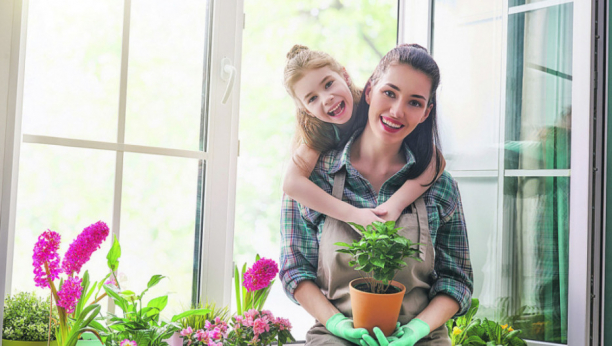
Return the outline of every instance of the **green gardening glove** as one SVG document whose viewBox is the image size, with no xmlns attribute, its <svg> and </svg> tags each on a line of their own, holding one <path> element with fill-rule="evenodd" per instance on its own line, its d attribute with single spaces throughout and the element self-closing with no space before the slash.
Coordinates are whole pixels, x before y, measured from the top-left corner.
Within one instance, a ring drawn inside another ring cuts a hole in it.
<svg viewBox="0 0 612 346">
<path fill-rule="evenodd" d="M 377 339 L 376 341 L 369 335 L 362 337 L 366 344 L 361 344 L 364 346 L 412 346 L 422 338 L 430 333 L 429 325 L 420 319 L 415 318 L 407 324 L 399 328 L 403 333 L 398 340 L 396 333 L 388 338 L 384 336 L 384 334 L 378 327 L 374 328 L 374 332 Z"/>
<path fill-rule="evenodd" d="M 389 343 L 399 339 L 404 333 L 404 331 L 401 327 L 400 322 L 397 322 L 396 328 L 394 332 L 391 336 L 385 338 L 384 334 L 380 328 L 376 327 L 373 330 L 377 338 L 382 341 L 381 344 L 376 339 L 372 338 L 369 334 L 363 336 L 360 342 L 360 346 L 373 346 L 388 345 Z M 385 341 L 382 342 L 383 338 Z"/>
<path fill-rule="evenodd" d="M 332 334 L 338 337 L 342 338 L 358 345 L 363 335 L 369 334 L 367 330 L 363 328 L 355 329 L 352 320 L 348 318 L 341 313 L 337 313 L 328 319 L 325 326 Z"/>
</svg>

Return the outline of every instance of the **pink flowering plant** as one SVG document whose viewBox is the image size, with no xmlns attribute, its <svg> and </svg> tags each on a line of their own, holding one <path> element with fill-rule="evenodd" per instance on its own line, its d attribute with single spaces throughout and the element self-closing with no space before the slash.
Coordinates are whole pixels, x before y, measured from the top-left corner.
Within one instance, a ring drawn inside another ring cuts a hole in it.
<svg viewBox="0 0 612 346">
<path fill-rule="evenodd" d="M 109 233 L 109 228 L 104 222 L 100 221 L 85 228 L 70 245 L 62 260 L 58 252 L 60 247 L 61 237 L 59 233 L 49 230 L 43 232 L 38 238 L 33 250 L 34 281 L 36 286 L 44 289 L 49 288 L 58 312 L 59 322 L 59 327 L 55 334 L 59 346 L 74 346 L 82 333 L 87 331 L 92 332 L 100 339 L 99 334 L 90 326 L 100 311 L 100 305 L 95 301 L 85 306 L 97 286 L 98 292 L 101 286 L 96 283 L 90 288 L 88 271 L 79 277 L 83 265 L 88 262 L 92 254 L 98 249 Z"/>
<path fill-rule="evenodd" d="M 213 322 L 207 322 L 204 329 L 194 331 L 190 326 L 181 331 L 184 346 L 245 346 L 249 345 L 254 346 L 263 346 L 270 345 L 274 342 L 281 346 L 288 342 L 295 341 L 290 332 L 292 327 L 288 319 L 280 318 L 275 318 L 271 312 L 266 310 L 262 311 L 258 311 L 254 309 L 250 309 L 242 315 L 234 316 L 229 326 L 224 322 L 217 318 Z"/>
<path fill-rule="evenodd" d="M 241 316 L 243 312 L 251 309 L 262 310 L 271 288 L 274 283 L 274 279 L 279 271 L 277 263 L 274 260 L 262 258 L 257 254 L 255 264 L 246 271 L 247 263 L 243 264 L 242 275 L 239 275 L 238 268 L 236 265 L 234 276 L 235 280 L 235 284 L 237 308 L 237 314 Z M 242 284 L 239 282 L 242 277 Z"/>
</svg>

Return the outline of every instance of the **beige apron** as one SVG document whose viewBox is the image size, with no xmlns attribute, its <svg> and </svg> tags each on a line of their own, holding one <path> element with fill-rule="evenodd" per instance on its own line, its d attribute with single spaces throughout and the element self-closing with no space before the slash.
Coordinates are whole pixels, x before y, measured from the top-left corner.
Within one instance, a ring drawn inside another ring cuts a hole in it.
<svg viewBox="0 0 612 346">
<path fill-rule="evenodd" d="M 403 325 L 407 323 L 422 311 L 429 303 L 428 294 L 431 286 L 434 267 L 434 250 L 432 245 L 428 223 L 428 215 L 424 201 L 421 196 L 411 207 L 410 213 L 400 216 L 396 225 L 403 228 L 399 233 L 414 242 L 424 244 L 419 246 L 421 262 L 414 260 L 407 260 L 408 265 L 396 274 L 395 280 L 400 282 L 406 286 L 406 293 L 404 297 L 399 318 L 399 322 Z M 335 252 L 340 248 L 333 243 L 340 242 L 350 243 L 354 240 L 360 238 L 359 233 L 345 223 L 332 218 L 328 216 L 323 227 L 319 248 L 318 266 L 316 282 L 324 296 L 341 312 L 348 317 L 352 317 L 352 313 L 349 292 L 349 281 L 361 277 L 359 273 L 348 265 L 350 255 Z M 306 336 L 306 345 L 354 345 L 350 342 L 332 335 L 321 323 L 317 322 L 308 332 Z M 450 346 L 451 343 L 446 326 L 442 325 L 414 345 L 421 346 Z M 346 174 L 345 168 L 335 174 L 332 195 L 338 199 L 342 199 Z"/>
</svg>

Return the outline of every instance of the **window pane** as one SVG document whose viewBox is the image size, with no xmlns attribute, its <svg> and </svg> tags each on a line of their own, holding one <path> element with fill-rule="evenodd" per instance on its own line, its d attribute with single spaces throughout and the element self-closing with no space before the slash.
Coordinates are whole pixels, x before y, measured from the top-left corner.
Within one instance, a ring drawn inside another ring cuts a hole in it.
<svg viewBox="0 0 612 346">
<path fill-rule="evenodd" d="M 397 31 L 397 0 L 372 1 L 366 0 L 336 2 L 326 1 L 299 1 L 269 0 L 263 7 L 261 1 L 245 1 L 246 24 L 243 33 L 240 122 L 240 132 L 241 150 L 238 162 L 238 171 L 235 232 L 235 258 L 238 265 L 248 261 L 252 265 L 256 252 L 262 256 L 278 260 L 280 251 L 279 228 L 281 201 L 281 181 L 286 161 L 290 156 L 291 138 L 295 130 L 294 103 L 282 86 L 282 76 L 287 54 L 294 44 L 300 44 L 329 53 L 345 66 L 355 84 L 362 87 L 383 55 L 396 45 Z M 313 318 L 301 308 L 292 303 L 282 291 L 280 280 L 274 289 L 280 294 L 271 294 L 266 305 L 276 315 L 289 318 L 294 326 L 294 336 L 299 340 L 304 340 L 306 332 L 313 324 Z"/>
<path fill-rule="evenodd" d="M 43 290 L 34 286 L 32 260 L 33 247 L 38 236 L 48 229 L 60 233 L 62 238 L 60 249 L 60 256 L 64 254 L 70 244 L 83 229 L 93 223 L 102 220 L 112 227 L 112 211 L 115 162 L 115 152 L 24 143 L 21 146 L 15 234 L 15 242 L 13 264 L 12 291 L 35 291 L 39 294 L 49 294 L 49 290 Z M 94 253 L 83 269 L 89 269 L 92 280 L 101 280 L 107 273 L 106 254 L 111 244 L 109 236 L 101 248 Z"/>
<path fill-rule="evenodd" d="M 133 0 L 132 4 L 130 26 L 130 42 L 126 123 L 126 143 L 191 150 L 201 150 L 200 143 L 202 117 L 203 87 L 207 31 L 208 1 L 194 0 L 169 1 L 165 0 Z"/>
<path fill-rule="evenodd" d="M 169 317 L 191 306 L 194 264 L 194 246 L 196 218 L 196 206 L 198 183 L 198 160 L 161 156 L 126 153 L 124 163 L 120 240 L 122 245 L 122 255 L 119 271 L 124 273 L 128 279 L 124 287 L 138 293 L 144 289 L 151 276 L 157 274 L 168 276 L 159 285 L 147 292 L 145 301 L 170 293 L 168 305 L 164 311 L 164 315 Z"/>
<path fill-rule="evenodd" d="M 523 5 L 527 5 L 533 3 L 541 2 L 547 0 L 509 0 L 508 3 L 510 7 Z"/>
<path fill-rule="evenodd" d="M 449 170 L 496 170 L 498 166 L 499 120 L 498 116 L 500 104 L 501 70 L 501 2 L 480 0 L 478 1 L 435 1 L 434 23 L 444 23 L 435 27 L 433 53 L 441 71 L 441 81 L 438 93 L 438 117 L 443 151 Z"/>
<path fill-rule="evenodd" d="M 506 108 L 506 144 L 505 169 L 568 169 L 570 162 L 571 98 L 572 88 L 572 42 L 573 4 L 567 4 L 529 12 L 510 15 L 508 21 L 507 89 Z"/>
<path fill-rule="evenodd" d="M 23 118 L 23 133 L 103 141 L 112 141 L 116 140 L 121 46 L 123 1 L 97 1 L 93 0 L 73 1 L 68 0 L 54 1 L 32 0 L 28 6 L 28 22 L 24 87 Z"/>
<path fill-rule="evenodd" d="M 504 230 L 510 242 L 508 250 L 510 254 L 508 264 L 511 276 L 507 282 L 510 294 L 502 301 L 501 313 L 504 319 L 515 328 L 523 331 L 522 337 L 535 340 L 559 343 L 567 343 L 568 270 L 569 206 L 569 177 L 507 177 L 504 182 L 505 195 L 504 208 Z"/>
<path fill-rule="evenodd" d="M 459 186 L 470 244 L 470 259 L 472 263 L 474 276 L 474 289 L 473 296 L 480 300 L 479 317 L 485 317 L 494 318 L 495 309 L 498 304 L 499 294 L 497 284 L 500 274 L 499 270 L 502 253 L 499 247 L 500 241 L 500 235 L 497 231 L 498 199 L 498 177 L 455 177 Z"/>
</svg>

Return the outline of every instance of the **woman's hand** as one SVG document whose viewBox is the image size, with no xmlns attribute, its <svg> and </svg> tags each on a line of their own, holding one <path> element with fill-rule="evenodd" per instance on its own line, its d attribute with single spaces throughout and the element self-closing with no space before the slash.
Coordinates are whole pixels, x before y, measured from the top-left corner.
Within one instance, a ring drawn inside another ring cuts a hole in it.
<svg viewBox="0 0 612 346">
<path fill-rule="evenodd" d="M 387 339 L 382 331 L 377 327 L 374 328 L 374 332 L 377 338 L 377 340 L 368 335 L 364 335 L 360 345 L 365 346 L 412 346 L 425 336 L 427 336 L 430 332 L 430 328 L 428 324 L 418 318 L 414 318 L 407 324 L 398 328 L 403 332 L 399 337 L 399 339 L 395 333 Z"/>
<path fill-rule="evenodd" d="M 363 336 L 368 334 L 368 331 L 366 329 L 362 328 L 355 329 L 352 320 L 348 318 L 341 313 L 337 313 L 327 320 L 325 327 L 334 335 L 349 341 L 358 345 Z"/>
</svg>

